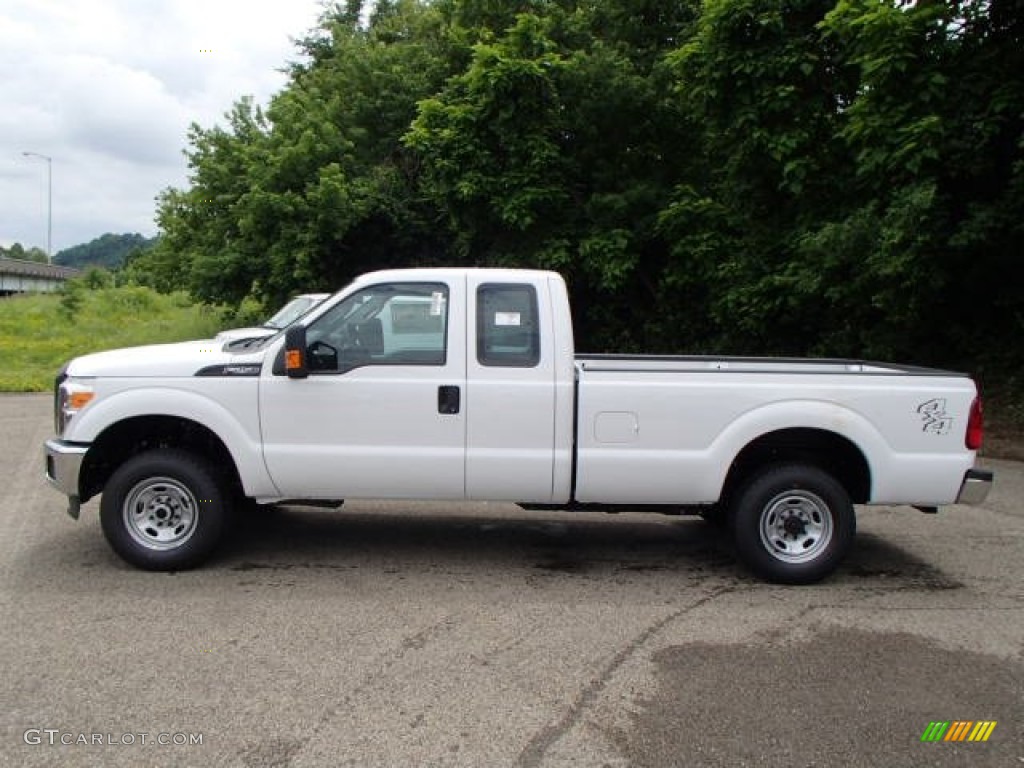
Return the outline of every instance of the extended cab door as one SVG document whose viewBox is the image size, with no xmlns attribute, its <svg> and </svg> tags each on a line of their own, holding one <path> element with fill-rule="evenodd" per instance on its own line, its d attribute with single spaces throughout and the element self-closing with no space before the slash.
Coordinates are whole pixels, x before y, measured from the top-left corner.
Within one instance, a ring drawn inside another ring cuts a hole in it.
<svg viewBox="0 0 1024 768">
<path fill-rule="evenodd" d="M 443 278 L 363 285 L 311 322 L 307 329 L 307 379 L 288 379 L 279 360 L 264 369 L 260 383 L 260 411 L 265 460 L 271 477 L 284 497 L 342 498 L 369 497 L 459 499 L 465 496 L 465 462 L 466 298 L 465 277 L 447 275 Z"/>
<path fill-rule="evenodd" d="M 559 357 L 553 343 L 554 319 L 549 281 L 543 273 L 490 272 L 470 272 L 466 283 L 470 307 L 467 358 L 467 400 L 468 408 L 466 480 L 467 498 L 532 502 L 552 501 L 556 469 L 556 395 L 566 399 L 569 393 L 556 389 L 556 365 Z M 560 472 L 568 477 L 569 434 L 560 435 Z M 569 414 L 572 403 L 562 402 L 562 410 Z M 571 372 L 571 350 L 566 354 Z"/>
</svg>

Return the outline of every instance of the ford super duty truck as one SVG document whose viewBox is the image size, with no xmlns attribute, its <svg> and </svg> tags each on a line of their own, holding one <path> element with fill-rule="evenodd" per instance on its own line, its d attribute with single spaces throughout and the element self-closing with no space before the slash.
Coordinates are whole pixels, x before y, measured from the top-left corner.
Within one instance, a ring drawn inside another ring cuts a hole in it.
<svg viewBox="0 0 1024 768">
<path fill-rule="evenodd" d="M 740 560 L 761 576 L 786 583 L 811 583 L 833 572 L 852 544 L 856 504 L 911 505 L 932 512 L 942 505 L 983 502 L 993 474 L 973 467 L 982 436 L 981 406 L 973 380 L 964 375 L 930 369 L 846 360 L 576 355 L 566 285 L 551 272 L 484 269 L 411 269 L 365 274 L 281 334 L 241 343 L 206 341 L 116 350 L 75 358 L 57 376 L 55 398 L 56 437 L 45 444 L 46 475 L 69 499 L 69 513 L 77 519 L 81 503 L 100 493 L 100 525 L 113 550 L 136 567 L 159 570 L 185 569 L 203 562 L 224 535 L 231 515 L 251 513 L 253 505 L 292 501 L 318 504 L 354 498 L 506 500 L 530 508 L 694 512 L 730 524 Z"/>
</svg>

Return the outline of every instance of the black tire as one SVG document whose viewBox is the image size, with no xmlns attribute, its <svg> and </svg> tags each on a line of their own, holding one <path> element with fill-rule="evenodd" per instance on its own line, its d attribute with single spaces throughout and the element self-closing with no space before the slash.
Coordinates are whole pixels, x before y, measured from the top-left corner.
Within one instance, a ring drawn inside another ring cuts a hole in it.
<svg viewBox="0 0 1024 768">
<path fill-rule="evenodd" d="M 837 568 L 851 547 L 856 527 L 854 508 L 843 486 L 828 473 L 814 466 L 799 464 L 785 464 L 766 467 L 749 479 L 734 497 L 732 509 L 735 542 L 740 560 L 755 573 L 773 582 L 789 584 L 810 584 L 825 578 Z"/>
<path fill-rule="evenodd" d="M 100 507 L 100 520 L 105 537 L 116 553 L 129 563 L 144 570 L 175 571 L 195 567 L 207 558 L 221 539 L 231 513 L 231 496 L 228 484 L 199 457 L 179 449 L 158 449 L 134 456 L 117 469 L 104 487 Z"/>
</svg>

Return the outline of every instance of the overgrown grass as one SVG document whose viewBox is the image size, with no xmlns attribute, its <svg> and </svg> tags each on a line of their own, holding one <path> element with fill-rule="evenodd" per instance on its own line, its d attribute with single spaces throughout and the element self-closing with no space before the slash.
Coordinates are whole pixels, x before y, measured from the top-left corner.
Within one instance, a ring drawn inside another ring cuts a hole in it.
<svg viewBox="0 0 1024 768">
<path fill-rule="evenodd" d="M 220 310 L 192 303 L 184 293 L 164 295 L 143 287 L 126 287 L 75 290 L 72 300 L 66 295 L 21 295 L 0 299 L 0 391 L 46 391 L 52 388 L 54 375 L 63 363 L 75 356 L 112 348 L 195 339 L 211 338 L 224 324 Z"/>
</svg>

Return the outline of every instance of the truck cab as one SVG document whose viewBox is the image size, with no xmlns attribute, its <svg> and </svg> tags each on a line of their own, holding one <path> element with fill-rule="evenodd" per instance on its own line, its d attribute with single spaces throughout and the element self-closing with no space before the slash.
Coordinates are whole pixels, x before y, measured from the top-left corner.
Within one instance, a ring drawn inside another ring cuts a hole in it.
<svg viewBox="0 0 1024 768">
<path fill-rule="evenodd" d="M 556 318 L 554 306 L 568 306 L 564 282 L 550 272 L 433 270 L 426 272 L 378 272 L 364 278 L 267 352 L 273 359 L 260 378 L 259 406 L 264 457 L 270 477 L 283 496 L 336 498 L 377 497 L 385 488 L 390 498 L 507 500 L 521 502 L 567 502 L 571 483 L 574 370 L 571 331 L 566 318 Z M 304 363 L 290 369 L 286 366 L 288 346 Z"/>
</svg>

